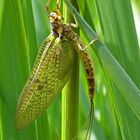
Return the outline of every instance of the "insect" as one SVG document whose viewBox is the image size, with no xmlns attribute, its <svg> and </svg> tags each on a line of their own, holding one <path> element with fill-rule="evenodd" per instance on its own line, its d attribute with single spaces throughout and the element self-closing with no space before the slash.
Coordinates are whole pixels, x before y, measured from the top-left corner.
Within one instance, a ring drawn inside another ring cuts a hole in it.
<svg viewBox="0 0 140 140">
<path fill-rule="evenodd" d="M 51 26 L 51 33 L 44 41 L 40 49 L 34 65 L 32 70 L 22 91 L 17 105 L 16 118 L 16 129 L 20 130 L 28 126 L 28 124 L 37 118 L 44 110 L 48 108 L 58 94 L 63 88 L 67 82 L 71 73 L 71 67 L 73 63 L 73 49 L 75 49 L 79 55 L 83 63 L 86 74 L 87 79 L 89 88 L 89 95 L 91 106 L 89 117 L 89 125 L 88 132 L 91 127 L 94 109 L 93 105 L 94 87 L 94 76 L 93 69 L 90 58 L 83 44 L 80 40 L 78 35 L 72 31 L 73 24 L 64 24 L 62 16 L 59 8 L 60 0 L 57 0 L 56 5 L 56 9 L 52 12 L 48 7 L 51 0 L 46 4 L 46 8 L 49 13 L 49 18 Z M 97 40 L 93 40 L 93 42 L 95 41 Z"/>
</svg>

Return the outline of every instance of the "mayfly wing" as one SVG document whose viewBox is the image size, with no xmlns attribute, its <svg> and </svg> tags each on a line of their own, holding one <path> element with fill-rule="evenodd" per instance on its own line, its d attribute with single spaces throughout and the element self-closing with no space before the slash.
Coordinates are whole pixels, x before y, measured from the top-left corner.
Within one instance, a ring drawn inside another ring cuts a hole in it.
<svg viewBox="0 0 140 140">
<path fill-rule="evenodd" d="M 41 47 L 36 59 L 35 63 L 32 70 L 30 74 L 22 91 L 18 101 L 16 113 L 16 127 L 17 129 L 21 129 L 25 127 L 27 124 L 29 120 L 33 119 L 32 114 L 31 117 L 27 116 L 33 113 L 29 113 L 31 112 L 31 105 L 30 98 L 32 98 L 38 94 L 34 94 L 35 91 L 36 93 L 36 89 L 41 82 L 37 79 L 37 76 L 39 72 L 42 67 L 42 62 L 43 64 L 45 60 L 49 50 L 51 49 L 53 44 L 54 44 L 55 38 L 55 36 L 51 35 L 45 39 L 42 44 L 42 47 Z M 48 60 L 47 63 L 49 62 Z M 30 104 L 30 108 L 29 106 Z"/>
<path fill-rule="evenodd" d="M 48 47 L 47 52 L 45 49 L 41 49 L 39 53 L 39 55 L 36 61 L 32 71 L 29 77 L 21 94 L 21 96 L 18 103 L 16 117 L 16 128 L 18 129 L 22 129 L 27 126 L 30 122 L 36 119 L 53 101 L 58 94 L 62 89 L 68 80 L 71 72 L 71 66 L 73 62 L 73 53 L 72 46 L 71 48 L 69 42 L 65 41 L 61 41 L 57 44 L 55 44 L 55 39 L 56 39 L 53 35 L 51 43 L 48 40 L 43 43 L 43 46 L 47 46 Z"/>
</svg>

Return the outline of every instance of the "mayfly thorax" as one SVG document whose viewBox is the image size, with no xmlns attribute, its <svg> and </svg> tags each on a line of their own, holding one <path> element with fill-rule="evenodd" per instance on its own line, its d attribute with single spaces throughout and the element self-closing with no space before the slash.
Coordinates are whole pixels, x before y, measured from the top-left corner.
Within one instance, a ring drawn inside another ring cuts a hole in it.
<svg viewBox="0 0 140 140">
<path fill-rule="evenodd" d="M 72 27 L 70 27 L 74 24 L 65 24 L 63 23 L 63 19 L 59 9 L 59 0 L 57 0 L 56 7 L 55 11 L 51 11 L 48 9 L 48 5 L 46 6 L 47 10 L 50 13 L 49 18 L 51 26 L 51 33 L 43 42 L 37 57 L 33 68 L 22 91 L 21 95 L 18 102 L 16 116 L 16 128 L 20 130 L 21 129 L 25 128 L 29 123 L 37 118 L 53 101 L 58 94 L 63 88 L 67 82 L 71 73 L 71 67 L 73 63 L 73 57 L 74 59 L 73 53 L 73 49 L 77 49 L 76 50 L 80 57 L 83 63 L 86 74 L 87 79 L 89 88 L 89 96 L 91 104 L 91 108 L 89 118 L 89 123 L 93 122 L 92 121 L 93 109 L 94 83 L 94 77 L 93 68 L 91 62 L 91 60 L 87 52 L 82 43 L 79 39 L 78 35 L 74 32 L 72 31 Z"/>
</svg>

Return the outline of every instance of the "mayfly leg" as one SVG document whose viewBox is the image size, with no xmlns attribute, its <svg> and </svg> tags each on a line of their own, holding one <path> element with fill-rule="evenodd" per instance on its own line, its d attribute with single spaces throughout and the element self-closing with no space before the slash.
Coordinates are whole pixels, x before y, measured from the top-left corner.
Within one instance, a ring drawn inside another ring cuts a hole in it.
<svg viewBox="0 0 140 140">
<path fill-rule="evenodd" d="M 78 23 L 74 15 L 74 19 L 75 23 L 67 23 L 66 25 L 71 27 L 74 28 L 78 28 Z"/>
<path fill-rule="evenodd" d="M 90 45 L 99 40 L 100 39 L 96 38 L 92 40 L 89 44 L 84 47 L 83 47 L 79 42 L 78 47 L 80 51 L 85 51 Z"/>
<path fill-rule="evenodd" d="M 46 6 L 46 9 L 50 14 L 51 10 L 49 8 L 49 4 L 50 4 L 52 0 L 48 0 L 48 3 L 47 1 L 45 8 Z M 57 0 L 56 3 L 56 9 L 59 13 L 60 9 L 59 11 L 60 7 L 59 9 L 60 1 L 61 0 Z"/>
<path fill-rule="evenodd" d="M 59 9 L 60 1 L 61 0 L 57 0 L 56 5 L 56 7 L 59 11 L 60 7 Z"/>
<path fill-rule="evenodd" d="M 47 2 L 45 7 L 49 14 L 51 11 L 49 8 L 49 5 L 51 1 L 52 0 L 48 0 L 48 2 Z"/>
</svg>

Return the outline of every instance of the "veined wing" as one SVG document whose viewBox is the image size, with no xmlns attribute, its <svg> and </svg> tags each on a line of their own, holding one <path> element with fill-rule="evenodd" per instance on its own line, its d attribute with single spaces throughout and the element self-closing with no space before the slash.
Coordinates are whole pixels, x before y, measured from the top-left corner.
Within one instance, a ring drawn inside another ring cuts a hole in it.
<svg viewBox="0 0 140 140">
<path fill-rule="evenodd" d="M 32 121 L 36 119 L 42 112 L 44 110 L 50 105 L 58 94 L 62 89 L 68 80 L 71 72 L 71 68 L 73 61 L 73 51 L 70 43 L 66 41 L 60 41 L 55 47 L 55 37 L 51 37 L 53 38 L 51 42 L 47 40 L 43 45 L 49 47 L 48 49 L 45 49 L 46 47 L 40 50 L 38 57 L 35 63 L 35 65 L 29 77 L 21 94 L 21 96 L 18 103 L 16 117 L 16 127 L 17 129 L 21 129 L 25 127 Z"/>
</svg>

